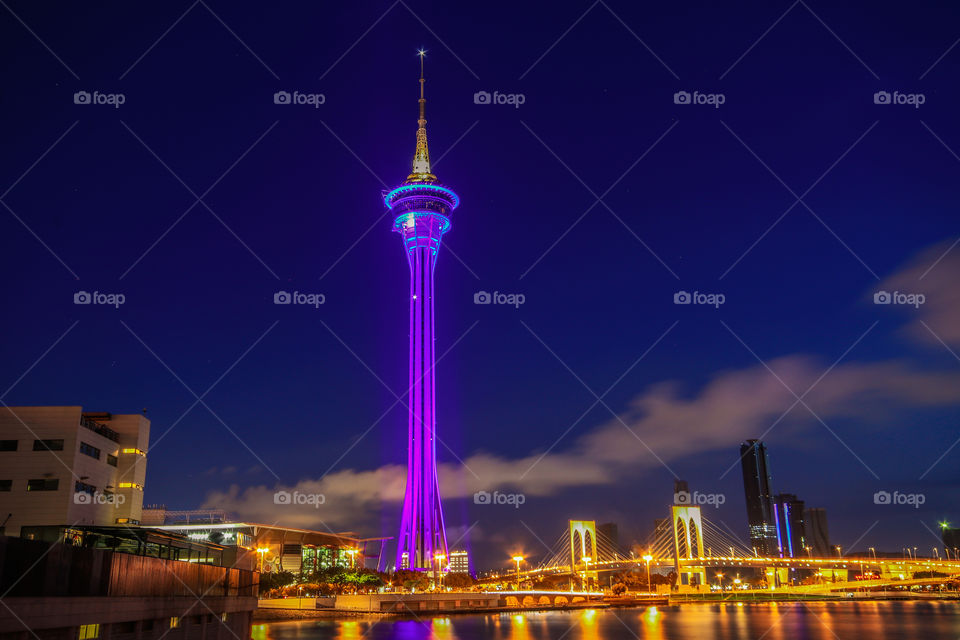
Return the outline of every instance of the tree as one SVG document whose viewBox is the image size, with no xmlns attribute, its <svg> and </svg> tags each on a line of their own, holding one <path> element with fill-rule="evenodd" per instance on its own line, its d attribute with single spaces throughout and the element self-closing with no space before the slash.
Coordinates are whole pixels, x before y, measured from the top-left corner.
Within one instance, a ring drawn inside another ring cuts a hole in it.
<svg viewBox="0 0 960 640">
<path fill-rule="evenodd" d="M 280 572 L 260 573 L 259 593 L 263 596 L 269 592 L 291 584 L 296 580 L 294 574 L 288 571 L 282 571 Z"/>
<path fill-rule="evenodd" d="M 626 585 L 620 582 L 617 583 L 612 586 L 612 591 L 615 596 L 620 596 L 626 593 L 627 589 Z"/>
<path fill-rule="evenodd" d="M 444 585 L 455 590 L 464 590 L 473 586 L 475 582 L 469 574 L 465 572 L 451 572 L 444 577 L 443 582 Z"/>
</svg>

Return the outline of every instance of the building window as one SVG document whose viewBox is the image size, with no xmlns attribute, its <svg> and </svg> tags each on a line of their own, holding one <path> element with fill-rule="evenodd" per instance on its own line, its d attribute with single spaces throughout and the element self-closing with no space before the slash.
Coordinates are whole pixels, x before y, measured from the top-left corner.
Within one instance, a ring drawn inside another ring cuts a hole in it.
<svg viewBox="0 0 960 640">
<path fill-rule="evenodd" d="M 173 629 L 175 628 L 179 628 L 180 626 L 180 618 L 175 616 L 170 618 L 169 628 Z"/>
<path fill-rule="evenodd" d="M 27 484 L 27 491 L 54 491 L 58 490 L 59 480 L 57 479 L 30 479 Z"/>
<path fill-rule="evenodd" d="M 100 624 L 86 624 L 84 625 L 80 625 L 79 632 L 79 636 L 78 640 L 92 640 L 99 637 Z"/>
<path fill-rule="evenodd" d="M 43 440 L 34 440 L 33 451 L 62 451 L 64 448 L 64 439 L 43 439 Z"/>
<path fill-rule="evenodd" d="M 220 614 L 220 618 L 221 622 L 227 622 L 228 616 L 229 615 L 225 612 L 224 612 Z"/>
<path fill-rule="evenodd" d="M 108 454 L 107 455 L 107 464 L 116 467 L 118 466 L 118 459 L 116 455 Z"/>
<path fill-rule="evenodd" d="M 0 480 L 0 492 L 7 492 L 11 491 L 12 485 L 12 480 Z"/>
<path fill-rule="evenodd" d="M 137 489 L 142 491 L 144 487 L 140 484 L 131 482 L 122 482 L 118 484 L 118 487 L 122 489 L 129 488 Z"/>
<path fill-rule="evenodd" d="M 123 448 L 121 451 L 122 454 L 133 454 L 142 456 L 146 456 L 145 452 L 138 448 Z"/>
<path fill-rule="evenodd" d="M 16 451 L 17 449 L 18 441 L 14 439 L 12 440 L 0 440 L 0 452 L 5 451 Z"/>
<path fill-rule="evenodd" d="M 118 524 L 122 524 L 139 525 L 140 521 L 130 518 L 117 518 L 115 522 Z"/>
<path fill-rule="evenodd" d="M 81 441 L 79 450 L 82 453 L 98 460 L 100 459 L 101 453 L 100 449 Z"/>
<path fill-rule="evenodd" d="M 93 485 L 87 484 L 76 480 L 75 485 L 75 493 L 83 493 L 92 495 L 96 493 L 96 489 Z"/>
</svg>

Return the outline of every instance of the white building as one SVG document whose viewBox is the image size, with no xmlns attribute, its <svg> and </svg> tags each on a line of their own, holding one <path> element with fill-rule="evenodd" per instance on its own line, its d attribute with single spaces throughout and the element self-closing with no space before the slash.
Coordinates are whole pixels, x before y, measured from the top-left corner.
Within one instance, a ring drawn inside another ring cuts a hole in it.
<svg viewBox="0 0 960 640">
<path fill-rule="evenodd" d="M 450 552 L 449 569 L 450 572 L 466 573 L 470 573 L 469 559 L 468 552 L 464 550 L 455 550 Z"/>
<path fill-rule="evenodd" d="M 141 414 L 125 415 L 84 412 L 81 406 L 49 406 L 45 407 L 0 407 L 0 535 L 31 537 L 29 527 L 51 525 L 95 525 L 138 524 L 141 517 L 150 421 Z"/>
</svg>

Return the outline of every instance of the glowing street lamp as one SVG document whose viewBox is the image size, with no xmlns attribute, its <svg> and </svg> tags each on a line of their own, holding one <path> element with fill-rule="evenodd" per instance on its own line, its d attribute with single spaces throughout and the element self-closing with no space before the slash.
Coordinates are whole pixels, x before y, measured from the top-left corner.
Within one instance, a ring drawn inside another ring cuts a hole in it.
<svg viewBox="0 0 960 640">
<path fill-rule="evenodd" d="M 647 591 L 650 592 L 652 591 L 651 585 L 650 572 L 650 562 L 654 557 L 648 553 L 641 558 L 645 561 L 646 566 L 647 582 Z"/>
<path fill-rule="evenodd" d="M 520 581 L 521 583 L 520 574 L 520 565 L 524 560 L 524 556 L 517 555 L 512 557 L 512 559 L 516 564 L 517 586 L 517 590 L 520 591 Z"/>
<path fill-rule="evenodd" d="M 722 591 L 722 579 L 724 575 L 724 574 L 719 572 L 715 574 L 718 581 L 717 584 L 718 584 L 718 588 Z"/>
<path fill-rule="evenodd" d="M 434 555 L 434 558 L 437 562 L 437 582 L 439 587 L 442 583 L 443 574 L 442 570 L 443 564 L 442 564 L 446 557 L 445 554 L 439 553 Z"/>
<path fill-rule="evenodd" d="M 270 550 L 269 547 L 258 547 L 256 550 L 259 556 L 259 571 L 262 572 L 263 568 L 264 555 Z"/>
</svg>

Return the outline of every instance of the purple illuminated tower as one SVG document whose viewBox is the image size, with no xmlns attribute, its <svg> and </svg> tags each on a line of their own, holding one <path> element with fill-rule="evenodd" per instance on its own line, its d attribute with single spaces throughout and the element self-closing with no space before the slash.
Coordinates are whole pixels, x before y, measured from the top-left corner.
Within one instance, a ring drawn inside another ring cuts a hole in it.
<svg viewBox="0 0 960 640">
<path fill-rule="evenodd" d="M 408 460 L 406 487 L 397 551 L 396 568 L 440 570 L 449 560 L 438 485 L 436 461 L 436 417 L 434 283 L 434 269 L 443 234 L 450 229 L 450 213 L 459 205 L 459 198 L 453 191 L 439 184 L 431 170 L 426 134 L 423 64 L 424 51 L 421 51 L 419 118 L 412 172 L 403 183 L 384 196 L 385 205 L 394 213 L 393 230 L 401 234 L 410 270 Z"/>
</svg>

